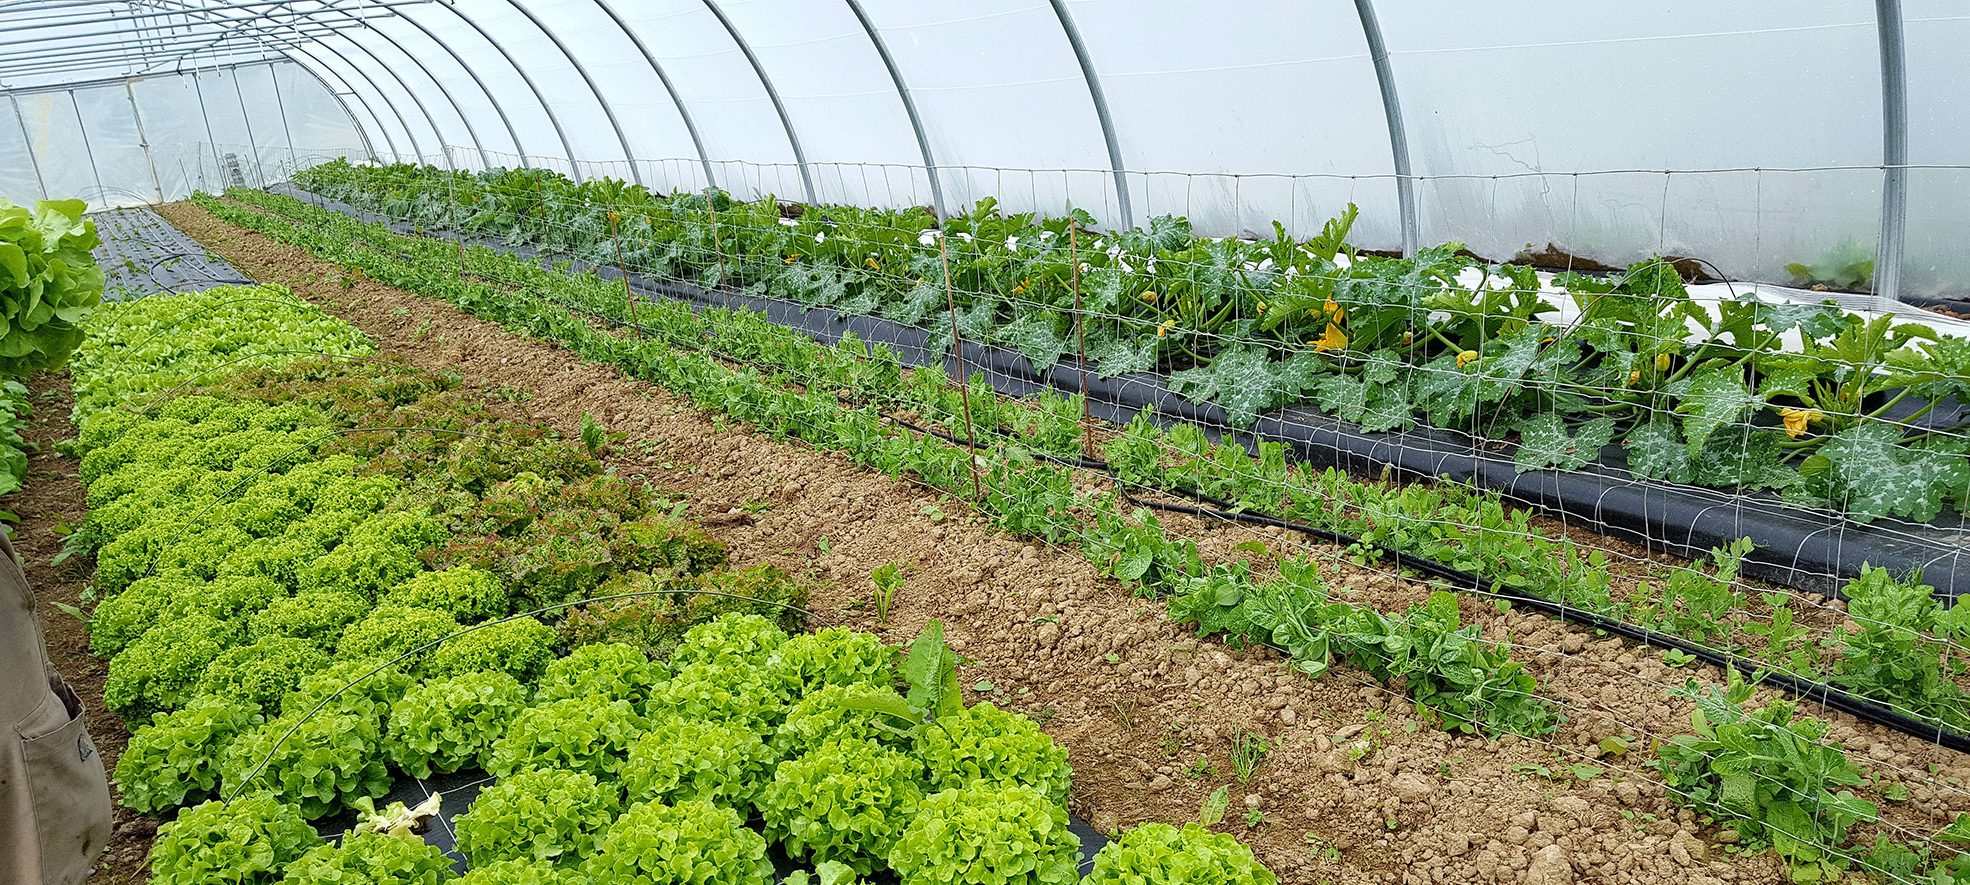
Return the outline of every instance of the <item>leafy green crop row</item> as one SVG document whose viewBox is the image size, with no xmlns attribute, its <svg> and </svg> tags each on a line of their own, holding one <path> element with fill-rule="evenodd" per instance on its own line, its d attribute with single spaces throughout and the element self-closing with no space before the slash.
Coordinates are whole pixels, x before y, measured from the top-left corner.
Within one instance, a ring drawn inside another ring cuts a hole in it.
<svg viewBox="0 0 1970 885">
<path fill-rule="evenodd" d="M 934 487 L 970 497 L 974 453 L 933 437 L 900 432 L 875 406 L 848 406 L 824 384 L 787 385 L 794 378 L 731 368 L 702 352 L 681 350 L 666 342 L 692 339 L 663 333 L 661 323 L 695 324 L 689 310 L 656 311 L 655 337 L 635 339 L 596 329 L 585 314 L 544 299 L 459 276 L 453 266 L 378 251 L 349 235 L 367 226 L 287 200 L 288 209 L 310 213 L 308 224 L 293 224 L 207 199 L 203 204 L 223 217 L 307 247 L 386 283 L 448 299 L 473 312 L 566 345 L 584 356 L 610 362 L 776 435 L 798 437 L 896 476 L 909 474 Z M 1304 652 L 1324 655 L 1305 664 L 1311 673 L 1324 669 L 1325 653 L 1348 657 L 1428 703 L 1450 726 L 1462 730 L 1543 733 L 1556 727 L 1557 717 L 1549 702 L 1535 694 L 1521 666 L 1441 605 L 1393 618 L 1365 610 L 1327 625 L 1342 640 L 1330 646 L 1306 645 Z M 1118 495 L 1077 492 L 1067 468 L 1035 462 L 1021 449 L 1001 443 L 974 456 L 992 491 L 981 504 L 989 517 L 1011 531 L 1076 545 L 1104 572 L 1130 581 L 1148 595 L 1180 597 L 1206 593 L 1216 600 L 1222 578 L 1245 575 L 1245 564 L 1206 564 L 1190 541 L 1171 538 L 1148 513 L 1134 513 Z M 832 350 L 759 319 L 740 316 L 731 337 L 755 339 L 740 352 L 785 354 L 792 365 L 818 370 L 813 377 L 851 378 L 865 385 L 898 385 L 901 373 L 893 357 L 869 361 L 866 347 Z M 472 249 L 464 256 L 468 264 L 499 273 L 529 272 L 564 282 L 566 277 L 492 250 Z M 1310 566 L 1296 572 L 1311 593 L 1325 597 Z M 1451 649 L 1435 656 L 1411 655 L 1407 649 L 1447 642 Z M 372 228 L 361 236 L 418 244 Z M 619 288 L 611 309 L 622 309 Z"/>
<path fill-rule="evenodd" d="M 1709 568 L 1656 566 L 1651 577 L 1620 591 L 1603 553 L 1540 534 L 1525 511 L 1509 507 L 1496 495 L 1453 484 L 1392 486 L 1357 481 L 1332 468 L 1315 473 L 1289 461 L 1284 446 L 1264 443 L 1254 456 L 1241 447 L 1213 442 L 1197 428 L 1182 424 L 1164 431 L 1139 418 L 1102 448 L 1122 481 L 1148 488 L 1201 492 L 1236 506 L 1361 538 L 1367 544 L 1439 561 L 1516 590 L 1731 650 L 1776 667 L 1830 681 L 1854 692 L 1952 727 L 1965 727 L 1962 646 L 1970 640 L 1970 602 L 1946 609 L 1917 581 L 1894 582 L 1877 570 L 1849 585 L 1857 632 L 1837 631 L 1816 637 L 1795 623 L 1790 596 L 1764 593 L 1765 615 L 1751 616 L 1747 591 L 1734 579 L 1735 563 L 1749 548 L 1742 542 L 1714 553 Z M 939 369 L 920 369 L 906 377 L 891 353 L 849 342 L 832 349 L 752 315 L 653 302 L 636 310 L 637 327 L 652 339 L 751 363 L 815 392 L 901 409 L 960 435 L 967 406 Z M 242 191 L 239 195 L 273 211 L 291 213 L 326 233 L 311 240 L 318 250 L 331 241 L 350 245 L 341 259 L 380 273 L 401 249 L 440 269 L 403 276 L 405 287 L 443 295 L 459 284 L 441 265 L 452 244 L 395 235 L 286 198 Z M 1091 557 L 1115 575 L 1161 592 L 1184 592 L 1197 569 L 1148 522 L 1113 512 L 1097 513 L 1087 544 Z M 1044 394 L 1032 402 L 1003 399 L 974 377 L 967 410 L 985 443 L 999 433 L 1052 456 L 1072 457 L 1081 451 L 1080 405 L 1072 398 Z M 1010 528 L 1058 540 L 1082 534 L 1065 472 L 1041 466 L 999 466 L 989 475 L 990 503 Z M 628 322 L 620 285 L 588 276 L 568 276 L 475 248 L 466 254 L 478 278 L 533 292 L 553 291 L 563 307 Z M 1211 630 L 1279 616 L 1219 610 L 1258 603 L 1240 588 L 1248 582 L 1228 573 L 1218 602 L 1177 607 Z M 277 235 L 301 236 L 299 231 L 222 204 L 207 203 L 223 216 Z M 1331 648 L 1322 630 L 1309 628 L 1320 640 L 1279 636 L 1273 643 L 1310 652 Z M 967 476 L 955 473 L 954 491 L 969 493 Z M 1868 599 L 1892 592 L 1894 605 L 1870 605 Z M 1365 642 L 1376 634 L 1372 626 L 1356 631 Z M 494 295 L 465 291 L 491 305 Z"/>
<path fill-rule="evenodd" d="M 269 328 L 261 315 L 210 309 L 241 292 L 147 301 L 108 312 L 89 358 L 79 362 L 81 442 L 109 596 L 95 610 L 91 634 L 111 660 L 110 704 L 128 716 L 152 713 L 117 766 L 126 804 L 145 812 L 187 808 L 161 830 L 151 869 L 156 883 L 445 882 L 451 862 L 368 804 L 395 776 L 481 767 L 501 776 L 455 823 L 460 849 L 476 867 L 468 881 L 770 883 L 763 837 L 741 825 L 758 808 L 773 838 L 829 873 L 895 870 L 905 882 L 1076 882 L 1076 841 L 1065 834 L 1066 755 L 1029 720 L 984 705 L 966 710 L 955 693 L 954 658 L 934 635 L 905 658 L 873 636 L 836 629 L 789 637 L 775 619 L 740 612 L 684 630 L 705 611 L 622 614 L 646 639 L 668 622 L 678 631 L 655 661 L 639 646 L 594 640 L 595 621 L 562 636 L 578 647 L 561 658 L 556 629 L 515 607 L 561 604 L 608 592 L 615 578 L 596 559 L 540 582 L 538 569 L 473 568 L 489 541 L 460 545 L 457 532 L 544 543 L 600 532 L 610 561 L 681 597 L 725 554 L 692 527 L 652 512 L 647 491 L 600 472 L 588 454 L 487 415 L 444 380 L 389 363 L 307 358 L 284 368 L 239 372 L 171 397 L 152 397 L 161 382 L 126 369 L 150 359 L 197 374 L 238 361 L 240 326 L 257 330 L 256 356 L 367 350 L 359 334 L 287 295 L 264 292 L 293 321 Z M 883 741 L 832 734 L 810 704 L 805 744 L 782 744 L 774 734 L 796 700 L 825 698 L 834 686 L 858 689 L 837 702 L 880 719 Z M 1248 851 L 1215 834 L 1187 831 L 1165 849 L 1245 882 L 1272 882 Z M 214 328 L 158 349 L 122 345 L 189 309 Z M 371 811 L 337 843 L 324 845 L 305 822 L 351 806 Z M 1111 853 L 1096 862 L 1108 877 L 1129 879 L 1149 862 Z M 875 794 L 857 752 L 895 755 Z M 1033 820 L 1056 821 L 1052 836 L 1026 844 L 989 833 L 1023 833 Z M 258 550 L 265 540 L 306 545 L 307 557 Z M 231 532 L 233 557 L 202 536 Z M 955 837 L 944 817 L 964 816 L 965 837 Z"/>
<path fill-rule="evenodd" d="M 494 235 L 605 263 L 923 326 L 948 347 L 946 260 L 961 335 L 1014 348 L 1045 368 L 1073 350 L 1081 336 L 1099 375 L 1165 370 L 1178 394 L 1223 405 L 1232 424 L 1245 427 L 1264 409 L 1309 403 L 1373 432 L 1425 425 L 1518 440 L 1517 467 L 1577 469 L 1617 443 L 1637 476 L 1746 491 L 1779 490 L 1792 502 L 1846 512 L 1862 522 L 1886 516 L 1927 521 L 1970 500 L 1967 425 L 1931 426 L 1929 406 L 1896 412 L 1907 398 L 1970 400 L 1970 342 L 1885 316 L 1871 321 L 1830 306 L 1764 302 L 1748 295 L 1707 308 L 1692 300 L 1670 264 L 1652 259 L 1606 280 L 1568 272 L 1555 280 L 1578 313 L 1563 320 L 1528 266 L 1483 264 L 1449 243 L 1404 259 L 1362 255 L 1346 244 L 1353 207 L 1306 243 L 1284 233 L 1256 241 L 1192 236 L 1184 219 L 1160 216 L 1147 227 L 1097 235 L 1087 214 L 1002 216 L 991 199 L 940 223 L 926 211 L 783 206 L 770 199 L 741 204 L 721 192 L 659 196 L 608 178 L 578 184 L 538 168 L 458 174 L 426 166 L 354 166 L 338 161 L 301 172 L 296 183 L 322 194 L 426 225 Z"/>
<path fill-rule="evenodd" d="M 762 430 L 806 438 L 892 470 L 935 468 L 938 445 L 922 438 L 898 442 L 834 399 L 806 396 L 749 380 L 749 375 L 676 347 L 709 348 L 727 356 L 760 360 L 780 370 L 770 379 L 841 395 L 868 396 L 895 383 L 894 361 L 851 342 L 832 350 L 746 315 L 644 304 L 638 319 L 653 341 L 630 341 L 598 333 L 579 316 L 583 313 L 618 315 L 621 289 L 580 277 L 568 277 L 484 250 L 469 250 L 465 260 L 478 279 L 530 279 L 566 299 L 557 305 L 521 286 L 502 287 L 463 281 L 434 261 L 450 245 L 396 237 L 373 226 L 318 216 L 294 201 L 258 196 L 255 201 L 310 221 L 300 226 L 206 199 L 205 206 L 227 219 L 268 233 L 400 286 L 453 300 L 469 309 L 682 390 L 704 404 L 759 424 Z M 1398 677 L 1451 716 L 1526 687 L 1466 656 L 1493 652 L 1455 628 L 1454 609 L 1440 596 L 1399 623 L 1375 613 L 1327 603 L 1316 582 L 1289 565 L 1278 581 L 1254 583 L 1239 566 L 1201 571 L 1194 550 L 1168 540 L 1147 513 L 1131 517 L 1095 503 L 1097 526 L 1074 539 L 1109 573 L 1173 595 L 1172 608 L 1210 628 L 1272 641 L 1294 652 L 1302 669 L 1318 669 L 1333 657 L 1348 657 L 1379 674 Z M 1715 771 L 1744 770 L 1747 760 L 1718 752 L 1759 754 L 1742 743 L 1676 757 L 1683 740 L 1663 745 L 1665 773 L 1698 764 L 1671 783 L 1685 800 L 1699 803 Z M 1931 882 L 1944 883 L 1965 862 L 1932 845 L 1913 852 L 1883 840 L 1866 856 L 1864 866 L 1908 880 L 1927 865 Z M 1031 413 L 1074 416 L 1079 409 L 1040 406 L 1026 413 L 981 396 L 973 400 L 981 416 L 1006 406 L 1005 422 L 1030 440 L 1057 437 L 1060 447 L 1073 448 L 1074 434 Z M 1843 863 L 1853 852 L 1839 843 L 1845 829 L 1796 831 L 1787 859 L 1801 867 Z M 988 503 L 987 513 L 1001 520 L 1044 527 L 1060 508 L 1044 505 L 1008 513 L 1003 496 Z M 811 732 L 805 701 L 789 714 L 781 735 L 796 742 Z M 1226 448 L 1176 471 L 1200 479 L 1213 474 L 1198 465 L 1246 454 Z M 880 720 L 829 717 L 859 736 L 880 736 Z M 1899 589 L 1898 605 L 1912 605 L 1917 589 L 1872 573 L 1864 580 Z M 970 491 L 960 465 L 938 474 L 943 485 L 962 495 Z M 1018 456 L 999 448 L 980 456 L 995 465 L 994 483 L 1011 480 L 999 470 Z M 1400 524 L 1406 512 L 1393 506 L 1378 519 L 1386 527 Z M 1908 638 L 1911 627 L 1877 624 L 1881 634 Z M 1934 657 L 1934 634 L 1916 632 L 1916 642 Z M 429 248 L 435 270 L 419 270 L 418 251 Z M 1283 452 L 1261 453 L 1265 477 Z M 1123 461 L 1129 441 L 1119 439 L 1110 458 Z M 1429 499 L 1397 494 L 1391 501 L 1428 504 Z M 1251 476 L 1250 463 L 1218 476 Z M 1698 805 L 1723 821 L 1741 816 Z M 1947 844 L 1951 830 L 1935 835 L 1936 847 Z M 839 703 L 833 690 L 813 702 Z M 1433 664 L 1445 651 L 1456 665 Z M 1403 654 L 1377 655 L 1376 649 L 1403 649 Z M 1684 582 L 1713 578 L 1700 570 Z M 1022 470 L 1048 470 L 1027 462 Z"/>
</svg>

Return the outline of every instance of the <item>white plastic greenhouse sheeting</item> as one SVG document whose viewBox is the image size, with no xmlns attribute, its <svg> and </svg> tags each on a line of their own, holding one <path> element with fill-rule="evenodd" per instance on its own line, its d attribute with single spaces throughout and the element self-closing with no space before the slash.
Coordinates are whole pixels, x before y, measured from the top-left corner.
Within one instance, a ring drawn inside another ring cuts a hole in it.
<svg viewBox="0 0 1970 885">
<path fill-rule="evenodd" d="M 1304 236 L 1352 200 L 1363 207 L 1355 238 L 1367 248 L 1401 248 L 1404 213 L 1395 158 L 1406 151 L 1421 242 L 1459 241 L 1499 259 L 1545 245 L 1614 265 L 1659 253 L 1705 258 L 1733 278 L 1786 281 L 1785 265 L 1850 252 L 1866 256 L 1905 217 L 1903 291 L 1970 293 L 1970 138 L 1970 15 L 1958 0 L 1672 0 L 1651 4 L 1330 0 L 974 0 L 964 4 L 895 0 L 458 0 L 398 4 L 356 26 L 282 38 L 267 47 L 313 74 L 283 77 L 293 124 L 295 95 L 311 95 L 315 111 L 293 133 L 300 154 L 346 153 L 464 167 L 540 165 L 587 177 L 610 175 L 665 190 L 719 185 L 737 193 L 855 204 L 964 206 L 990 195 L 1012 210 L 1084 207 L 1111 225 L 1183 213 L 1205 234 L 1265 233 L 1275 218 Z M 287 146 L 281 131 L 253 115 L 251 139 L 234 107 L 224 136 L 201 140 L 181 101 L 142 115 L 158 157 L 197 141 L 258 145 L 248 156 L 277 171 Z M 143 158 L 106 122 L 96 163 L 115 170 L 101 189 L 143 195 L 124 166 Z M 50 190 L 79 192 L 93 183 L 61 133 L 49 131 Z M 1887 219 L 1890 142 L 1905 140 L 1906 211 Z M 369 5 L 310 0 L 322 20 Z M 7 163 L 0 189 L 25 194 L 23 170 Z M 164 163 L 157 176 L 168 197 L 186 175 Z M 1895 68 L 1887 34 L 1899 31 L 1903 67 Z M 78 91 L 85 113 L 114 103 Z M 1384 71 L 1370 54 L 1375 34 L 1387 53 Z M 1383 95 L 1399 100 L 1394 127 Z"/>
<path fill-rule="evenodd" d="M 245 183 L 264 183 L 255 177 L 290 168 L 296 157 L 343 153 L 363 156 L 362 137 L 338 101 L 308 71 L 292 63 L 280 62 L 201 72 L 136 78 L 105 85 L 12 93 L 0 106 L 0 196 L 22 203 L 44 197 L 85 199 L 94 208 L 110 208 L 179 199 L 199 188 L 218 189 L 230 182 L 228 169 L 238 169 Z"/>
</svg>

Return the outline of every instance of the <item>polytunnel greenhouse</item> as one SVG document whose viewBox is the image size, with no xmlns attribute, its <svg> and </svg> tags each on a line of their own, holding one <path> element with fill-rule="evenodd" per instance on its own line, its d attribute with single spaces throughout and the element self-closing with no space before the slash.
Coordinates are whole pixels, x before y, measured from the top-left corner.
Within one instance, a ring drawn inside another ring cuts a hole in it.
<svg viewBox="0 0 1970 885">
<path fill-rule="evenodd" d="M 1970 11 L 1938 0 L 1646 4 L 779 0 L 0 0 L 0 587 L 0 710 L 21 736 L 0 752 L 0 882 L 186 885 L 1073 885 L 1970 883 L 1970 195 Z"/>
</svg>

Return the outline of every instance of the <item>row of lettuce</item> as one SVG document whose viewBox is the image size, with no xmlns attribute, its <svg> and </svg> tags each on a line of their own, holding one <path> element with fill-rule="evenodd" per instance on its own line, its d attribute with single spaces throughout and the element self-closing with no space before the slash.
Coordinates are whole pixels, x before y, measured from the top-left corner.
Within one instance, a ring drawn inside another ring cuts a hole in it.
<svg viewBox="0 0 1970 885">
<path fill-rule="evenodd" d="M 1672 264 L 1651 259 L 1612 276 L 1559 275 L 1571 315 L 1544 294 L 1532 267 L 1481 263 L 1452 242 L 1404 258 L 1363 255 L 1346 243 L 1353 207 L 1310 240 L 1296 241 L 1277 225 L 1270 239 L 1199 238 L 1182 218 L 1158 217 L 1147 228 L 1095 233 L 1086 213 L 1002 215 L 992 199 L 941 221 L 926 210 L 784 206 L 772 198 L 742 203 L 721 192 L 660 195 L 608 178 L 575 183 L 551 171 L 531 168 L 468 173 L 413 166 L 360 166 L 337 161 L 302 171 L 294 180 L 309 190 L 422 225 L 500 237 L 607 264 L 922 326 L 947 347 L 954 327 L 966 338 L 1016 349 L 1044 369 L 1082 346 L 1099 375 L 1165 371 L 1176 393 L 1221 405 L 1233 426 L 1248 426 L 1262 410 L 1306 404 L 1376 432 L 1431 426 L 1516 442 L 1518 468 L 1580 468 L 1618 446 L 1636 476 L 1750 492 L 1774 489 L 1796 504 L 1837 510 L 1863 522 L 1890 515 L 1925 522 L 1970 500 L 1970 414 L 1936 404 L 1970 400 L 1970 341 L 1940 335 L 1923 325 L 1747 296 L 1708 307 L 1693 301 Z"/>
<path fill-rule="evenodd" d="M 1730 651 L 1768 667 L 1822 681 L 1945 727 L 1970 730 L 1970 698 L 1960 679 L 1970 664 L 1970 601 L 1947 605 L 1916 578 L 1873 568 L 1845 587 L 1852 628 L 1808 629 L 1816 614 L 1789 594 L 1753 592 L 1735 578 L 1748 540 L 1713 551 L 1709 562 L 1690 566 L 1623 562 L 1611 568 L 1605 552 L 1541 533 L 1526 510 L 1507 506 L 1499 495 L 1456 484 L 1393 484 L 1359 481 L 1336 469 L 1314 470 L 1290 460 L 1285 446 L 1220 444 L 1192 424 L 1162 428 L 1139 416 L 1100 447 L 1119 480 L 1134 487 L 1206 494 L 1243 511 L 1282 518 L 1458 568 L 1510 589 Z M 999 397 L 978 377 L 962 392 L 936 367 L 905 372 L 891 351 L 847 340 L 837 347 L 822 347 L 804 335 L 743 312 L 695 311 L 674 301 L 629 306 L 620 285 L 586 275 L 570 276 L 489 250 L 468 250 L 474 280 L 458 281 L 454 245 L 386 231 L 285 197 L 240 191 L 233 196 L 322 231 L 316 243 L 346 243 L 345 258 L 389 274 L 393 260 L 419 266 L 410 282 L 471 293 L 520 290 L 545 299 L 554 308 L 636 325 L 638 334 L 793 379 L 811 395 L 905 413 L 961 438 L 969 425 L 982 444 L 1017 440 L 1011 448 L 1058 459 L 1079 457 L 1085 443 L 1079 399 L 1046 393 L 1028 401 Z M 1173 592 L 1203 573 L 1194 556 L 1126 538 L 1131 531 L 1153 536 L 1153 518 L 1128 514 L 1125 502 L 1079 502 L 1063 466 L 1017 463 L 986 477 L 999 505 L 1014 510 L 1007 523 L 1055 540 L 1083 532 L 1073 510 L 1097 505 L 1095 548 L 1117 576 L 1160 594 Z M 1318 634 L 1269 636 L 1274 624 L 1296 621 L 1282 612 L 1253 613 L 1270 594 L 1251 594 L 1248 574 L 1230 571 L 1219 578 L 1221 605 L 1188 604 L 1180 608 L 1210 629 L 1235 631 L 1322 659 L 1326 639 Z M 292 225 L 238 207 L 207 201 L 223 217 L 293 239 Z M 959 473 L 947 488 L 968 493 L 968 475 Z"/>
<path fill-rule="evenodd" d="M 801 634 L 800 586 L 773 569 L 730 570 L 723 549 L 645 485 L 604 471 L 595 451 L 605 436 L 574 443 L 500 416 L 450 378 L 377 357 L 362 335 L 280 289 L 245 288 L 149 299 L 103 312 L 75 363 L 78 441 L 92 516 L 73 544 L 97 555 L 101 600 L 91 616 L 91 643 L 111 661 L 105 700 L 137 728 L 115 772 L 125 804 L 167 817 L 151 857 L 154 883 L 437 883 L 454 879 L 453 859 L 410 832 L 417 810 L 374 807 L 396 778 L 481 769 L 496 778 L 452 824 L 470 883 L 772 883 L 769 841 L 829 883 L 893 875 L 903 882 L 1079 882 L 1078 843 L 1067 828 L 1068 758 L 1031 720 L 984 703 L 967 709 L 956 687 L 955 659 L 934 628 L 905 650 L 845 628 Z M 1201 828 L 1148 825 L 1126 832 L 1094 859 L 1094 881 L 1142 881 L 1174 868 L 1207 882 L 1272 883 L 1245 847 Z M 311 823 L 355 809 L 358 824 L 328 843 Z"/>
<path fill-rule="evenodd" d="M 1542 734 L 1556 727 L 1558 712 L 1508 650 L 1461 623 L 1456 599 L 1445 593 L 1396 616 L 1330 597 L 1310 559 L 1278 562 L 1275 578 L 1256 577 L 1251 562 L 1206 562 L 1194 543 L 1167 534 L 1151 513 L 1129 510 L 1117 494 L 1076 492 L 1073 471 L 999 438 L 972 448 L 931 435 L 908 432 L 886 418 L 884 397 L 918 384 L 942 397 L 957 396 L 924 371 L 904 377 L 893 358 L 852 341 L 830 349 L 754 315 L 646 303 L 637 308 L 637 331 L 611 330 L 597 318 L 629 322 L 622 289 L 589 276 L 573 276 L 492 250 L 403 236 L 283 197 L 241 191 L 228 201 L 200 198 L 201 205 L 222 219 L 266 234 L 379 281 L 438 299 L 679 392 L 703 407 L 747 422 L 761 432 L 800 439 L 886 472 L 973 499 L 973 465 L 985 494 L 976 500 L 985 516 L 1012 532 L 1078 548 L 1101 570 L 1169 603 L 1172 613 L 1207 632 L 1269 643 L 1292 654 L 1294 667 L 1313 676 L 1343 660 L 1410 694 L 1435 721 L 1456 730 Z M 1744 845 L 1770 847 L 1803 872 L 1858 867 L 1900 880 L 1923 874 L 1941 883 L 1970 877 L 1970 861 L 1950 841 L 1970 837 L 1970 822 L 1961 821 L 1905 846 L 1867 829 L 1880 819 L 1878 805 L 1851 792 L 1857 786 L 1890 798 L 1907 793 L 1882 777 L 1870 777 L 1824 740 L 1826 725 L 1779 701 L 1747 711 L 1748 688 L 1706 692 L 1692 688 L 1700 710 L 1694 734 L 1660 742 L 1656 764 L 1677 797 L 1736 829 Z M 1002 408 L 1003 427 L 1068 446 L 1076 436 L 1058 416 L 1075 412 L 1056 403 L 1028 410 L 980 396 L 972 398 L 974 417 Z M 1937 658 L 1936 636 L 1901 629 L 1893 635 Z M 1390 532 L 1415 513 L 1358 510 Z M 1374 501 L 1403 501 L 1405 496 L 1385 491 Z M 1794 765 L 1810 749 L 1818 764 Z"/>
<path fill-rule="evenodd" d="M 26 475 L 28 446 L 24 435 L 32 405 L 23 380 L 28 374 L 60 365 L 82 339 L 81 323 L 103 298 L 104 278 L 91 253 L 98 241 L 94 224 L 83 217 L 86 206 L 80 201 L 43 201 L 28 209 L 0 198 L 0 498 L 19 490 Z M 0 510 L 0 521 L 17 522 L 14 513 Z"/>
</svg>

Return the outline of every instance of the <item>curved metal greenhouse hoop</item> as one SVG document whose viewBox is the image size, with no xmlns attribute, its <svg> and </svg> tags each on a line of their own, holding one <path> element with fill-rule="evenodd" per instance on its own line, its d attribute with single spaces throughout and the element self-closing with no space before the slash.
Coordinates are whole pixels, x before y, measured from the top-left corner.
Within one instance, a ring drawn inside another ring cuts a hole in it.
<svg viewBox="0 0 1970 885">
<path fill-rule="evenodd" d="M 597 102 L 617 139 L 634 184 L 642 185 L 641 174 L 634 161 L 634 154 L 610 103 L 604 98 L 594 80 L 580 60 L 553 31 L 519 0 L 504 0 L 529 21 L 560 53 L 569 62 Z M 578 161 L 570 154 L 571 168 Z M 581 181 L 578 172 L 575 181 Z"/>
<path fill-rule="evenodd" d="M 941 220 L 948 215 L 938 168 L 915 100 L 899 67 L 895 62 L 885 42 L 858 0 L 844 0 L 869 39 L 892 82 L 905 111 L 924 162 L 935 215 Z"/>
<path fill-rule="evenodd" d="M 513 69 L 534 96 L 537 104 L 547 117 L 569 160 L 572 180 L 577 184 L 582 183 L 583 179 L 580 169 L 575 163 L 574 151 L 565 129 L 550 103 L 546 102 L 533 78 L 517 61 L 509 51 L 472 18 L 466 15 L 451 3 L 436 4 L 449 11 L 486 41 Z M 399 17 L 408 17 L 403 13 L 399 12 Z"/>
<path fill-rule="evenodd" d="M 793 123 L 782 99 L 755 52 L 714 0 L 703 0 L 705 7 L 711 12 L 746 59 L 764 89 L 782 124 L 789 142 L 802 183 L 806 202 L 811 205 L 816 203 L 817 197 L 804 151 Z"/>
<path fill-rule="evenodd" d="M 1098 74 L 1093 65 L 1075 21 L 1062 0 L 1049 0 L 1050 5 L 1067 39 L 1088 88 L 1109 157 L 1120 216 L 1119 227 L 1126 228 L 1135 225 L 1128 184 L 1119 140 Z"/>
<path fill-rule="evenodd" d="M 507 132 L 522 166 L 528 165 L 529 161 L 524 143 L 520 139 L 509 115 L 495 93 L 487 87 L 475 68 L 466 63 L 453 47 L 441 38 L 426 25 L 413 16 L 400 12 L 394 18 L 414 27 L 440 48 L 444 50 L 485 96 L 499 117 Z M 481 147 L 482 159 L 485 151 Z"/>
<path fill-rule="evenodd" d="M 666 91 L 676 107 L 688 134 L 699 157 L 708 187 L 717 187 L 714 171 L 699 130 L 690 112 L 668 75 L 636 31 L 630 28 L 607 0 L 594 0 L 596 6 L 610 18 L 641 54 Z"/>
</svg>

